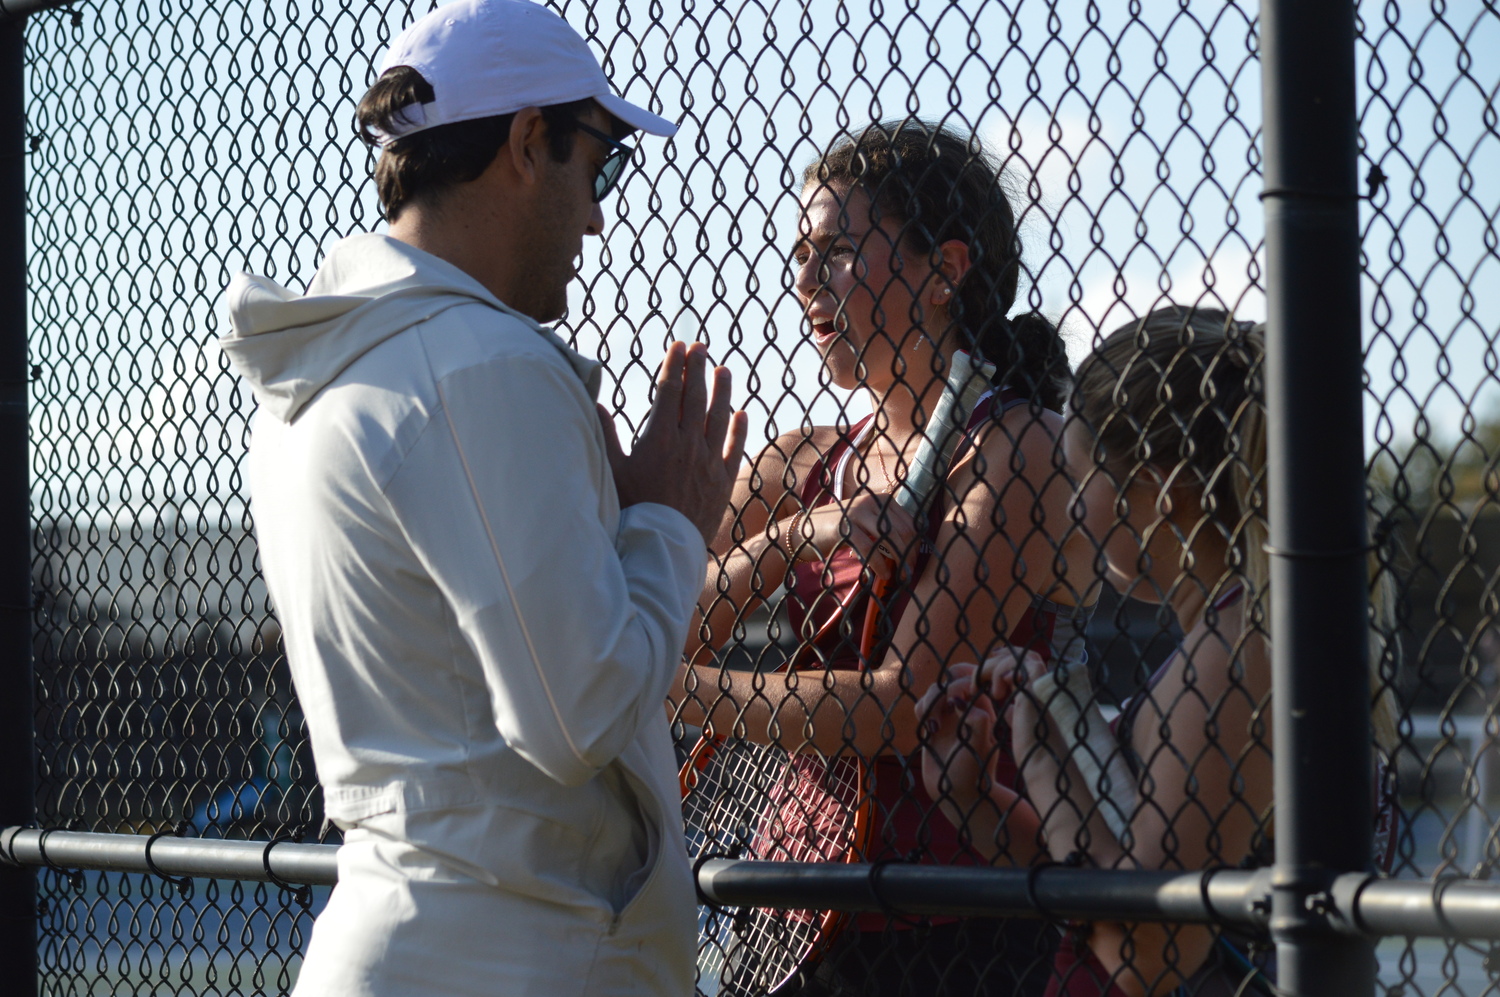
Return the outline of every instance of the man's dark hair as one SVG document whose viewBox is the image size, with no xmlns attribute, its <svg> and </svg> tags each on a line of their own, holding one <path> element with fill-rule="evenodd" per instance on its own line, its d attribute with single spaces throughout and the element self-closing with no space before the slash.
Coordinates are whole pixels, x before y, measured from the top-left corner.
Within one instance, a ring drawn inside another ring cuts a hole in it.
<svg viewBox="0 0 1500 997">
<path fill-rule="evenodd" d="M 408 204 L 430 198 L 456 185 L 475 180 L 488 168 L 507 141 L 515 114 L 508 114 L 439 125 L 390 142 L 383 148 L 375 172 L 376 189 L 388 221 L 395 221 Z M 379 133 L 389 134 L 397 130 L 405 108 L 434 101 L 434 87 L 415 69 L 399 65 L 385 72 L 363 97 L 355 114 L 359 133 L 368 144 L 375 145 Z M 586 113 L 594 101 L 590 99 L 539 108 L 547 128 L 551 157 L 559 163 L 570 160 L 577 131 L 577 116 Z"/>
</svg>

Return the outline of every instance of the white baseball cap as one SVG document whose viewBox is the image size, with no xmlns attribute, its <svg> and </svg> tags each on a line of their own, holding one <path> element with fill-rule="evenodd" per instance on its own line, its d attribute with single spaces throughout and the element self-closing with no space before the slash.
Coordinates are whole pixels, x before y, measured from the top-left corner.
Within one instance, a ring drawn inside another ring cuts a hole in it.
<svg viewBox="0 0 1500 997">
<path fill-rule="evenodd" d="M 407 106 L 391 131 L 376 133 L 380 144 L 444 124 L 512 113 L 527 107 L 556 105 L 592 98 L 627 126 L 660 136 L 672 136 L 678 126 L 617 96 L 585 41 L 559 15 L 530 0 L 454 0 L 420 18 L 396 38 L 382 61 L 381 73 L 402 65 L 417 70 L 435 90 L 433 102 Z"/>
</svg>

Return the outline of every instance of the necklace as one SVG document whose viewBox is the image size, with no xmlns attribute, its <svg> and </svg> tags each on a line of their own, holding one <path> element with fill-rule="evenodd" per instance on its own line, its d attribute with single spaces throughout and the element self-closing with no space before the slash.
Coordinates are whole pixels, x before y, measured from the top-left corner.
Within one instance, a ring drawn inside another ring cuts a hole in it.
<svg viewBox="0 0 1500 997">
<path fill-rule="evenodd" d="M 886 486 L 885 491 L 889 493 L 894 491 L 896 484 L 894 477 L 889 472 L 883 453 L 875 436 L 872 431 L 869 449 L 875 452 Z"/>
</svg>

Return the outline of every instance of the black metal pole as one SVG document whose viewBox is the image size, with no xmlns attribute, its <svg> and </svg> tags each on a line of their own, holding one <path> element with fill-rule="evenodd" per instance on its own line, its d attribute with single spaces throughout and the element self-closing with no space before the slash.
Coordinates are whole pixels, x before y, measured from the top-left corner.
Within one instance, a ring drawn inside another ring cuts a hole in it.
<svg viewBox="0 0 1500 997">
<path fill-rule="evenodd" d="M 29 468 L 27 398 L 29 375 L 27 340 L 27 301 L 24 67 L 24 19 L 0 21 L 0 290 L 0 462 L 0 825 L 25 824 L 34 819 Z M 36 887 L 34 870 L 0 866 L 0 990 L 9 995 L 35 995 L 37 985 Z"/>
<path fill-rule="evenodd" d="M 1279 989 L 1292 997 L 1367 997 L 1375 992 L 1375 961 L 1371 941 L 1337 935 L 1325 919 L 1336 875 L 1366 869 L 1371 860 L 1373 810 L 1367 658 L 1366 510 L 1363 453 L 1354 5 L 1346 0 L 1265 0 L 1261 7 L 1268 316 L 1267 330 L 1268 490 L 1270 509 L 1276 842 L 1271 928 L 1278 947 Z"/>
</svg>

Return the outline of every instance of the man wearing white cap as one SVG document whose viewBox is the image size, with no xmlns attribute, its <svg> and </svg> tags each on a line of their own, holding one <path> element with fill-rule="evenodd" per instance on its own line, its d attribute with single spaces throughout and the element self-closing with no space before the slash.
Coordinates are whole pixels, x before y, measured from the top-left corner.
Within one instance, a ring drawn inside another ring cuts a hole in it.
<svg viewBox="0 0 1500 997">
<path fill-rule="evenodd" d="M 220 344 L 260 402 L 248 463 L 259 548 L 312 743 L 328 815 L 345 831 L 338 886 L 316 924 L 295 993 L 303 997 L 429 995 L 691 994 L 694 976 L 695 905 L 664 703 L 706 569 L 706 544 L 722 518 L 746 433 L 743 413 L 730 413 L 728 372 L 707 373 L 702 347 L 669 350 L 645 433 L 627 458 L 594 401 L 602 371 L 541 324 L 561 316 L 583 237 L 603 231 L 602 201 L 630 160 L 629 131 L 671 135 L 672 124 L 615 96 L 587 46 L 559 17 L 527 0 L 457 0 L 424 17 L 396 39 L 358 113 L 363 133 L 382 147 L 375 180 L 391 229 L 340 241 L 303 295 L 244 274 L 228 290 L 233 329 Z"/>
</svg>

